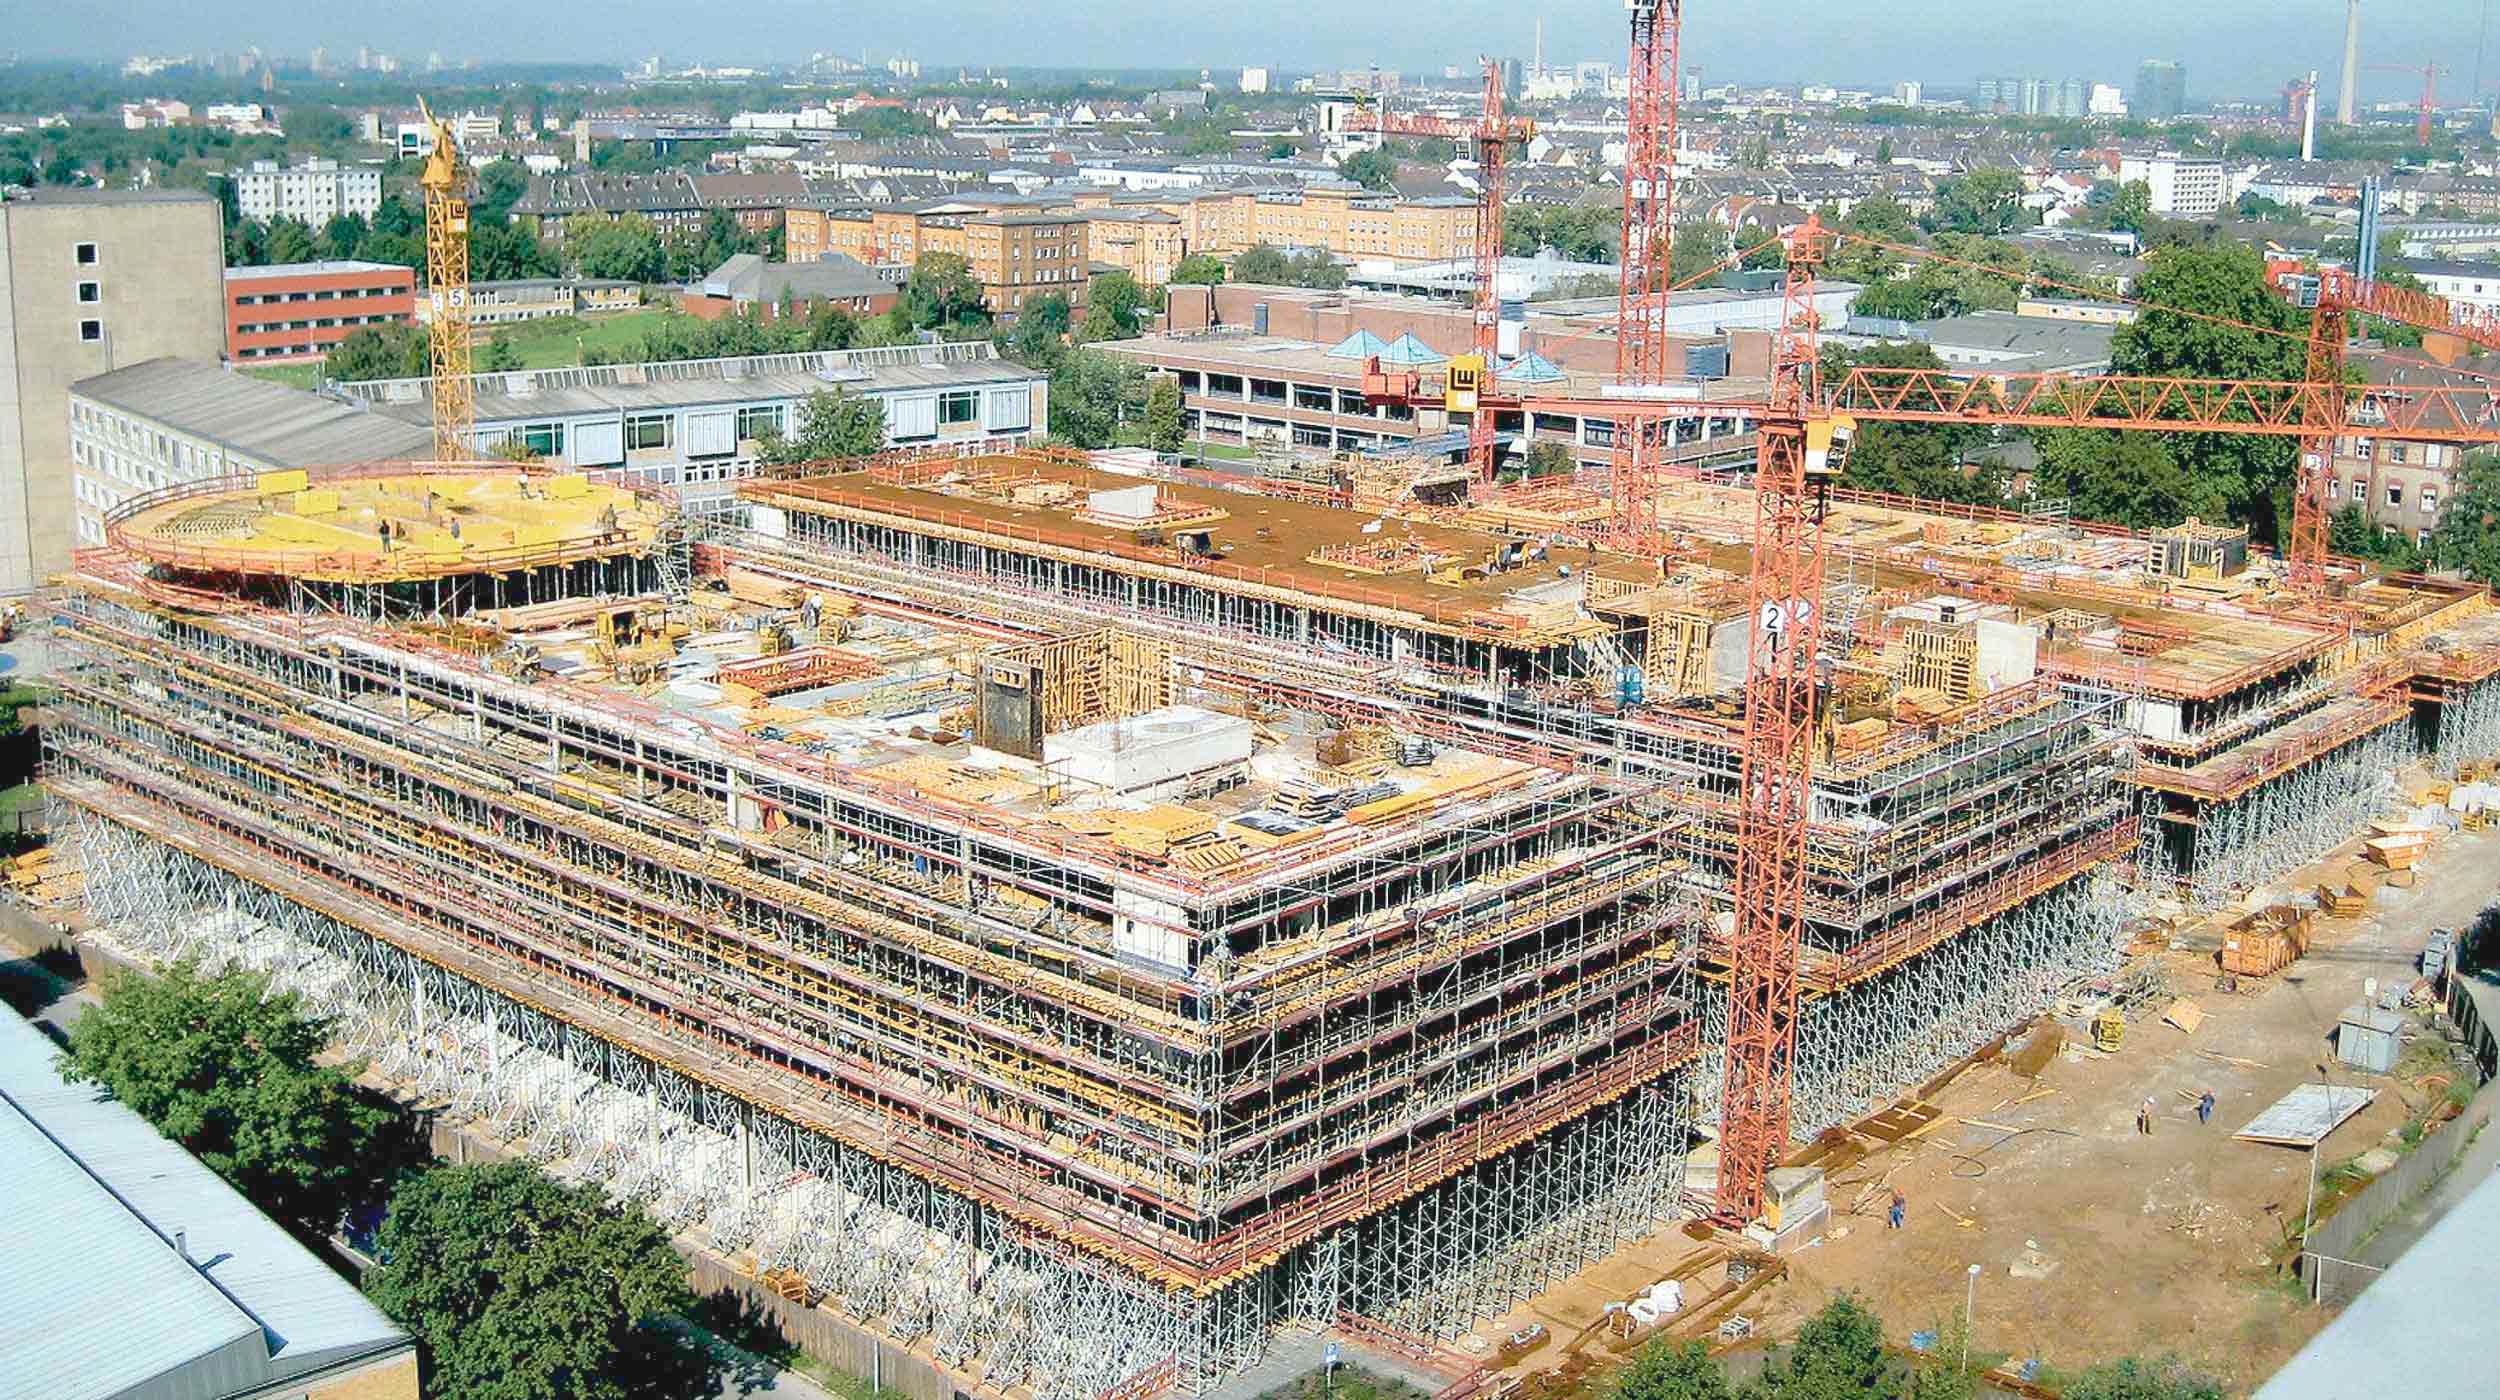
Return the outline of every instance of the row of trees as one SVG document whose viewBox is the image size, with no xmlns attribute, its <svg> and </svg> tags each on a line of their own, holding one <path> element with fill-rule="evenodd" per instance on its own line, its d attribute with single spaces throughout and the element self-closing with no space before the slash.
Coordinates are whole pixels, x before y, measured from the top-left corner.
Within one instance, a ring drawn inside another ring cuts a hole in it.
<svg viewBox="0 0 2500 1400">
<path fill-rule="evenodd" d="M 1940 1330 L 1940 1344 L 1930 1356 L 1905 1363 L 1887 1349 L 1880 1319 L 1854 1294 L 1839 1294 L 1805 1324 L 1787 1353 L 1769 1362 L 1756 1381 L 1737 1387 L 1703 1343 L 1659 1340 L 1644 1348 L 1617 1381 L 1610 1400 L 1974 1400 L 1984 1392 L 1979 1378 L 1988 1367 L 1971 1353 L 1967 1329 L 1960 1318 Z M 2152 1361 L 2130 1358 L 2091 1367 L 2061 1391 L 2066 1400 L 2223 1400 L 2221 1384 L 2172 1359 Z"/>
<path fill-rule="evenodd" d="M 152 979 L 128 974 L 105 983 L 102 1000 L 74 1023 L 61 1067 L 71 1082 L 95 1084 L 177 1142 L 304 1240 L 318 1246 L 353 1216 L 381 1207 L 367 1292 L 418 1340 L 429 1395 L 505 1400 L 620 1400 L 701 1393 L 709 1359 L 687 1348 L 673 1322 L 694 1307 L 685 1266 L 662 1229 L 640 1213 L 620 1210 L 594 1187 L 565 1186 L 528 1164 L 440 1167 L 424 1151 L 416 1120 L 353 1082 L 362 1067 L 319 1062 L 333 1028 L 256 972 L 208 974 L 185 962 Z"/>
<path fill-rule="evenodd" d="M 1333 290 L 1342 288 L 1347 280 L 1345 268 L 1324 250 L 1313 248 L 1290 254 L 1261 242 L 1233 256 L 1229 266 L 1229 280 L 1233 282 Z"/>
</svg>

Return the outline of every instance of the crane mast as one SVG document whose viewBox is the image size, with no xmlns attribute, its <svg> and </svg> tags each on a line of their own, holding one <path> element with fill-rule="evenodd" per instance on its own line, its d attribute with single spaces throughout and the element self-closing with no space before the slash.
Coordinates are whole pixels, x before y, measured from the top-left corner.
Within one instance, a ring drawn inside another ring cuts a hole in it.
<svg viewBox="0 0 2500 1400">
<path fill-rule="evenodd" d="M 432 143 L 419 179 L 424 198 L 429 313 L 428 330 L 434 456 L 441 462 L 465 461 L 475 457 L 471 309 L 469 295 L 469 206 L 466 195 L 466 172 L 449 123 L 420 104 Z"/>
<path fill-rule="evenodd" d="M 1677 119 L 1681 0 L 1626 0 L 1631 29 L 1625 153 L 1616 375 L 1626 385 L 1656 385 L 1666 380 L 1674 205 L 1673 178 Z M 1613 467 L 1615 544 L 1631 552 L 1654 552 L 1658 538 L 1657 479 L 1667 445 L 1658 441 L 1652 425 L 1628 419 L 1617 424 Z"/>
</svg>

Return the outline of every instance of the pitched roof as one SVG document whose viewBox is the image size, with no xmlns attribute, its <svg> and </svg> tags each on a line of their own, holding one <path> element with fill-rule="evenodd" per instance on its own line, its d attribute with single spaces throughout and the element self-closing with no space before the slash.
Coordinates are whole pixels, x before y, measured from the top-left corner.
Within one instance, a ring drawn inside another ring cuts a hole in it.
<svg viewBox="0 0 2500 1400">
<path fill-rule="evenodd" d="M 370 412 L 358 405 L 246 375 L 206 361 L 161 357 L 75 382 L 72 393 L 219 446 L 269 468 L 305 467 L 428 457 L 433 452 L 430 433 Z"/>
<path fill-rule="evenodd" d="M 210 1397 L 257 1390 L 343 1362 L 409 1348 L 414 1343 L 359 1292 L 188 1153 L 93 1087 L 67 1085 L 54 1067 L 55 1047 L 33 1024 L 0 1010 L 0 1199 L 10 1203 L 0 1218 L 0 1306 L 0 1400 L 82 1400 L 133 1394 Z"/>
</svg>

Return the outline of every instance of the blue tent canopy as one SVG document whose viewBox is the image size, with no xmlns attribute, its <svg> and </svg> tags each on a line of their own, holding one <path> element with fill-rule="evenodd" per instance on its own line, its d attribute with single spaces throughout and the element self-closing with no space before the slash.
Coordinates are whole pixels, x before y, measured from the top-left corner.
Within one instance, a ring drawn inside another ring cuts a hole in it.
<svg viewBox="0 0 2500 1400">
<path fill-rule="evenodd" d="M 1330 357 L 1364 360 L 1385 355 L 1391 347 L 1368 330 L 1361 330 L 1350 336 L 1327 352 Z"/>
<path fill-rule="evenodd" d="M 1498 369 L 1497 380 L 1519 383 L 1549 383 L 1562 380 L 1567 376 L 1558 367 L 1535 352 L 1528 352 Z"/>
</svg>

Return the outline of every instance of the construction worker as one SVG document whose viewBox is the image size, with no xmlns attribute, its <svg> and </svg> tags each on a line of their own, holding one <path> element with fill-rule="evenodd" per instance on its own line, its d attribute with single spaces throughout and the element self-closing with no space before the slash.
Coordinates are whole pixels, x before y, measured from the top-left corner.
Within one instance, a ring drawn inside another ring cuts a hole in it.
<svg viewBox="0 0 2500 1400">
<path fill-rule="evenodd" d="M 2210 1089 L 2201 1092 L 2196 1105 L 2196 1111 L 2200 1124 L 2210 1123 L 2211 1114 L 2217 1103 L 2216 1095 Z"/>
<path fill-rule="evenodd" d="M 2137 1121 L 2138 1130 L 2141 1135 L 2151 1136 L 2153 1130 L 2153 1120 L 2157 1105 L 2155 1099 L 2148 1096 L 2140 1106 Z"/>
<path fill-rule="evenodd" d="M 1906 1197 L 1896 1188 L 1891 1197 L 1888 1215 L 1888 1227 L 1895 1230 L 1901 1229 L 1904 1225 L 1906 1209 Z"/>
</svg>

